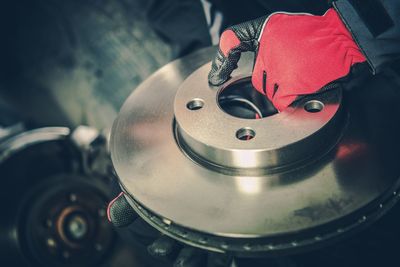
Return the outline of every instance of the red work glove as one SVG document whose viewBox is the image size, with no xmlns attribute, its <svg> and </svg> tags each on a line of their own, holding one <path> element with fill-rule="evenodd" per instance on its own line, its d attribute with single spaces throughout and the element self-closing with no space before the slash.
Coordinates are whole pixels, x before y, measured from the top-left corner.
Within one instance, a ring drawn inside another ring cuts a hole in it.
<svg viewBox="0 0 400 267">
<path fill-rule="evenodd" d="M 230 27 L 222 34 L 217 55 L 213 62 L 209 77 L 210 85 L 220 85 L 230 78 L 231 73 L 236 67 L 242 51 L 253 51 L 257 54 L 252 77 L 252 84 L 259 92 L 267 96 L 280 112 L 287 107 L 300 96 L 315 93 L 328 84 L 348 74 L 352 65 L 366 61 L 358 46 L 334 9 L 330 9 L 322 16 L 316 16 L 307 14 L 275 13 L 271 15 Z"/>
</svg>

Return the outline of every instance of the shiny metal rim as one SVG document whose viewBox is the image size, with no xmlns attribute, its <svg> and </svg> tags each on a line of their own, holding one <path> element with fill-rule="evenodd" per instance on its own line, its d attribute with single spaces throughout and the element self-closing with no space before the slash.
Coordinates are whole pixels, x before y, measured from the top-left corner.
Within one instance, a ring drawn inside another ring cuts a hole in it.
<svg viewBox="0 0 400 267">
<path fill-rule="evenodd" d="M 226 163 L 208 159 L 197 150 L 191 151 L 184 146 L 179 146 L 179 141 L 188 139 L 179 137 L 179 127 L 174 127 L 174 114 L 173 105 L 177 91 L 187 78 L 212 58 L 212 49 L 206 49 L 188 57 L 174 62 L 161 69 L 146 81 L 128 98 L 113 126 L 110 145 L 113 164 L 132 205 L 144 219 L 157 228 L 175 238 L 193 245 L 213 250 L 249 251 L 247 244 L 252 244 L 250 251 L 293 251 L 317 241 L 315 237 L 322 233 L 324 243 L 344 235 L 373 221 L 391 207 L 382 202 L 394 203 L 397 198 L 389 197 L 396 190 L 400 171 L 398 166 L 400 145 L 397 139 L 400 132 L 400 127 L 392 122 L 396 120 L 396 112 L 388 111 L 377 106 L 365 106 L 374 99 L 374 88 L 365 88 L 362 94 L 358 91 L 348 93 L 340 122 L 340 130 L 333 131 L 335 137 L 326 142 L 322 138 L 322 145 L 326 145 L 322 153 L 297 165 L 275 171 L 262 173 L 238 172 Z M 233 74 L 233 79 L 247 76 L 252 69 L 240 68 Z M 217 245 L 211 242 L 204 245 L 196 235 L 224 241 Z M 272 243 L 283 244 L 270 250 L 265 247 Z M 357 223 L 364 217 L 368 218 L 365 223 Z M 158 90 L 161 83 L 164 90 Z M 235 250 L 233 244 L 240 244 Z"/>
<path fill-rule="evenodd" d="M 372 224 L 397 204 L 400 199 L 400 182 L 385 196 L 379 201 L 370 206 L 355 219 L 345 220 L 342 224 L 338 224 L 332 229 L 328 228 L 314 229 L 313 234 L 307 233 L 298 233 L 285 238 L 280 236 L 276 238 L 254 239 L 237 239 L 223 238 L 216 236 L 203 233 L 179 226 L 164 218 L 158 216 L 142 206 L 136 201 L 125 191 L 125 196 L 135 211 L 148 223 L 164 234 L 191 246 L 216 252 L 223 253 L 232 253 L 235 255 L 248 257 L 267 256 L 273 256 L 297 253 L 308 251 L 328 245 L 341 239 L 350 234 L 356 233 Z"/>
</svg>

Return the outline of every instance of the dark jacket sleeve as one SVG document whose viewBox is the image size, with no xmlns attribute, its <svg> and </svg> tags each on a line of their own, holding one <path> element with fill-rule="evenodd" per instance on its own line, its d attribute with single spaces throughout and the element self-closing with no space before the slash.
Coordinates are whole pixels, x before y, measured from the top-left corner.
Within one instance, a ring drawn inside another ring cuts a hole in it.
<svg viewBox="0 0 400 267">
<path fill-rule="evenodd" d="M 400 0 L 338 0 L 333 2 L 333 5 L 340 15 L 343 21 L 351 32 L 358 45 L 366 57 L 369 64 L 374 74 L 381 71 L 384 67 L 399 59 L 400 59 Z"/>
</svg>

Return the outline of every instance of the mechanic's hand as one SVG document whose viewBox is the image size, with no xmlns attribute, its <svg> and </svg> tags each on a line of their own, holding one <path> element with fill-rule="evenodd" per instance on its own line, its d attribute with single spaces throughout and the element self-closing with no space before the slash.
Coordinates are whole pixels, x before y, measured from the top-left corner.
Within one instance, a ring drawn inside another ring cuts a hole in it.
<svg viewBox="0 0 400 267">
<path fill-rule="evenodd" d="M 133 238 L 135 242 L 147 246 L 147 250 L 149 254 L 160 261 L 160 266 L 164 266 L 165 262 L 169 262 L 168 266 L 179 267 L 202 267 L 206 266 L 211 267 L 219 267 L 217 258 L 211 262 L 208 258 L 212 256 L 211 254 L 199 249 L 183 245 L 173 239 L 163 235 L 154 228 L 141 219 L 130 205 L 124 193 L 122 192 L 110 202 L 107 209 L 107 215 L 108 219 L 119 231 L 121 235 L 124 235 L 125 239 Z"/>
<path fill-rule="evenodd" d="M 284 13 L 277 13 L 233 26 L 224 31 L 220 40 L 219 50 L 212 64 L 212 68 L 209 74 L 209 83 L 213 85 L 220 85 L 230 78 L 230 74 L 236 68 L 241 52 L 252 51 L 256 52 L 256 58 L 252 76 L 252 84 L 260 93 L 265 94 L 280 112 L 287 107 L 300 96 L 315 93 L 328 84 L 348 74 L 352 65 L 367 61 L 344 24 L 334 9 L 330 9 L 322 16 L 317 16 L 306 14 Z"/>
</svg>

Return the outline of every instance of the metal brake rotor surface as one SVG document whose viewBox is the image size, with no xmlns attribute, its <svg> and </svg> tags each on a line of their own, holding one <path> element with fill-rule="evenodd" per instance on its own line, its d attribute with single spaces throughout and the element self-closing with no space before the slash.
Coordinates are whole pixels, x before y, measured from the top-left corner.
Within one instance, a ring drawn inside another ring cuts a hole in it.
<svg viewBox="0 0 400 267">
<path fill-rule="evenodd" d="M 235 101 L 234 92 L 239 92 L 241 87 L 249 87 L 253 59 L 245 53 L 228 83 L 215 88 L 208 84 L 207 76 L 216 48 L 208 48 L 169 64 L 158 71 L 140 85 L 125 102 L 113 126 L 110 143 L 113 164 L 129 203 L 147 222 L 169 236 L 191 245 L 210 250 L 235 253 L 240 255 L 289 253 L 322 245 L 346 235 L 376 220 L 397 202 L 400 170 L 400 125 L 398 121 L 399 107 L 395 104 L 400 96 L 384 88 L 360 88 L 347 93 L 337 89 L 303 98 L 282 112 L 256 119 L 231 115 L 222 108 L 222 95 L 232 92 Z"/>
</svg>

